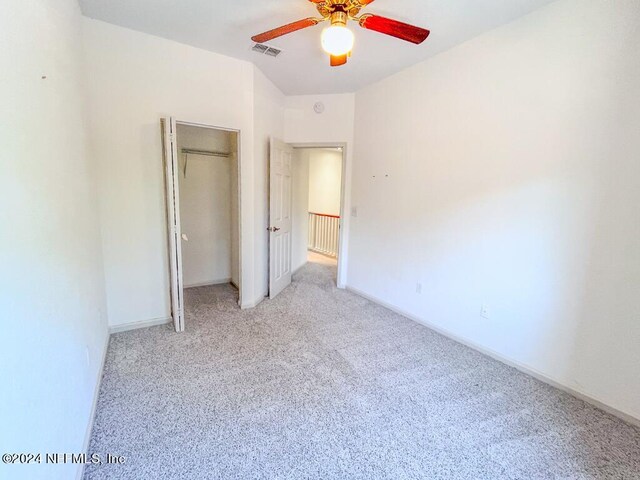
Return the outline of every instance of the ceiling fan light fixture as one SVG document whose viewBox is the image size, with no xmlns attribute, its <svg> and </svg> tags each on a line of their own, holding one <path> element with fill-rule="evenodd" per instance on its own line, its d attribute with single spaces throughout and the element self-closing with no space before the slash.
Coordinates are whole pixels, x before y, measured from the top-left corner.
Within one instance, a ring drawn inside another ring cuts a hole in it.
<svg viewBox="0 0 640 480">
<path fill-rule="evenodd" d="M 346 64 L 354 45 L 354 33 L 346 27 L 348 22 L 356 23 L 361 28 L 391 36 L 415 44 L 421 44 L 429 35 L 429 30 L 375 14 L 367 13 L 360 15 L 360 10 L 370 4 L 375 0 L 310 0 L 315 5 L 320 17 L 308 17 L 273 29 L 251 37 L 255 43 L 264 43 L 279 37 L 310 27 L 317 25 L 321 22 L 329 21 L 331 25 L 322 31 L 321 44 L 323 50 L 329 54 L 329 63 L 331 67 L 336 67 Z"/>
<path fill-rule="evenodd" d="M 337 24 L 339 25 L 332 25 L 324 29 L 321 36 L 321 44 L 324 51 L 331 55 L 340 56 L 347 54 L 353 49 L 354 43 L 354 36 L 353 32 L 343 25 Z"/>
</svg>

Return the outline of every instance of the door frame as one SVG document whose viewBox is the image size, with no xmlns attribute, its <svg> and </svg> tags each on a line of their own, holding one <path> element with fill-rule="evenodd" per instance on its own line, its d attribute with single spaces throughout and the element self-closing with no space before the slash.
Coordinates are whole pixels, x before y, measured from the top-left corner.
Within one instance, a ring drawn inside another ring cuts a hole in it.
<svg viewBox="0 0 640 480">
<path fill-rule="evenodd" d="M 347 186 L 347 179 L 348 167 L 347 162 L 348 156 L 347 151 L 348 147 L 346 142 L 286 142 L 295 149 L 316 148 L 342 148 L 341 182 L 340 193 L 340 223 L 338 245 L 337 272 L 336 284 L 339 289 L 346 289 L 346 279 L 348 255 L 348 240 L 349 218 L 346 214 L 347 210 L 348 191 Z"/>
<path fill-rule="evenodd" d="M 237 158 L 236 158 L 238 174 L 237 183 L 237 207 L 238 229 L 238 243 L 237 247 L 238 251 L 238 305 L 242 305 L 244 280 L 243 277 L 243 247 L 242 208 L 243 204 L 242 179 L 243 172 L 242 171 L 241 130 L 237 129 L 206 124 L 181 120 L 174 117 L 176 126 L 176 143 L 177 141 L 177 127 L 181 125 L 236 133 L 236 144 Z M 173 275 L 178 276 L 177 272 L 173 271 L 173 267 L 169 261 L 168 268 L 169 279 Z M 164 196 L 165 206 L 168 207 L 168 201 L 166 188 L 164 188 Z M 178 238 L 177 248 L 182 252 L 182 239 Z M 169 297 L 173 298 L 173 292 L 169 291 Z M 167 235 L 171 235 L 171 231 L 168 230 Z M 165 116 L 166 120 L 173 117 Z M 167 227 L 169 228 L 169 223 L 167 218 Z M 171 285 L 171 279 L 168 284 Z M 173 318 L 173 312 L 171 314 Z"/>
</svg>

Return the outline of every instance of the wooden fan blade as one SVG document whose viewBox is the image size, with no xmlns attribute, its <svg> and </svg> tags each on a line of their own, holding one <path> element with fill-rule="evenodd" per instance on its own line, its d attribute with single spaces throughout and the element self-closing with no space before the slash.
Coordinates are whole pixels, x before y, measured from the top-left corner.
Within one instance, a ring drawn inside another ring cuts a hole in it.
<svg viewBox="0 0 640 480">
<path fill-rule="evenodd" d="M 334 67 L 343 65 L 347 63 L 347 60 L 348 54 L 343 54 L 345 55 L 333 56 L 335 55 L 330 55 L 330 66 Z"/>
<path fill-rule="evenodd" d="M 417 44 L 422 43 L 429 35 L 430 31 L 425 29 L 384 17 L 371 14 L 366 14 L 360 17 L 359 23 L 361 27 L 375 31 Z"/>
<path fill-rule="evenodd" d="M 252 40 L 257 43 L 263 43 L 284 35 L 309 27 L 313 26 L 319 23 L 318 19 L 311 17 L 288 24 L 251 37 Z"/>
</svg>

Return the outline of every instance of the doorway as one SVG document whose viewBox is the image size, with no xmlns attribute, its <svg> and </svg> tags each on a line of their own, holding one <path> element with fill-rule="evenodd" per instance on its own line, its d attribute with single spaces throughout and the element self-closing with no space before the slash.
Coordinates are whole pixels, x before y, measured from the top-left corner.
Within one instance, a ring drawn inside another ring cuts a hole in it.
<svg viewBox="0 0 640 480">
<path fill-rule="evenodd" d="M 177 332 L 184 331 L 189 299 L 215 294 L 217 289 L 234 287 L 236 301 L 240 301 L 241 272 L 240 263 L 240 205 L 239 132 L 234 130 L 163 119 L 162 123 L 163 131 L 170 266 L 172 314 Z"/>
<path fill-rule="evenodd" d="M 335 267 L 337 277 L 337 268 L 340 257 L 340 252 L 342 223 L 344 152 L 343 146 L 325 146 L 321 147 L 295 147 L 292 173 L 293 181 L 293 228 L 292 269 L 295 271 L 303 267 L 307 262 L 318 263 Z"/>
</svg>

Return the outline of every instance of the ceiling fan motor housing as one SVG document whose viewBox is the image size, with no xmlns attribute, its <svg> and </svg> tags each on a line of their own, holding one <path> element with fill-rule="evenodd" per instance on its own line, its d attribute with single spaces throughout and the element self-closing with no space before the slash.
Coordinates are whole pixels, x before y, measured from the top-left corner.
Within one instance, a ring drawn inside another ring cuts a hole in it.
<svg viewBox="0 0 640 480">
<path fill-rule="evenodd" d="M 358 15 L 362 7 L 371 2 L 369 1 L 362 2 L 359 0 L 327 0 L 322 2 L 318 2 L 315 0 L 310 0 L 316 4 L 316 7 L 319 12 L 324 18 L 331 17 L 337 11 L 345 12 L 347 16 L 352 18 Z"/>
<path fill-rule="evenodd" d="M 339 10 L 337 10 L 332 13 L 330 17 L 330 21 L 332 26 L 346 26 L 348 19 L 348 15 L 345 11 Z"/>
</svg>

